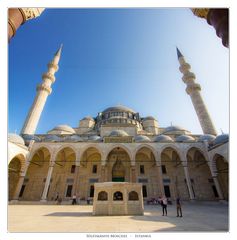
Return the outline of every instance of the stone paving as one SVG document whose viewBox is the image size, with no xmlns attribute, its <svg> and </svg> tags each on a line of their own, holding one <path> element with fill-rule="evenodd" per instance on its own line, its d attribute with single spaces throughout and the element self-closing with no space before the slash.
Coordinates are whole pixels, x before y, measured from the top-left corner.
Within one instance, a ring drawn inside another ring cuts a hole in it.
<svg viewBox="0 0 237 240">
<path fill-rule="evenodd" d="M 183 202 L 183 218 L 176 217 L 176 209 L 175 205 L 168 205 L 168 216 L 162 216 L 161 206 L 157 205 L 145 205 L 144 216 L 92 216 L 92 205 L 21 205 L 9 205 L 8 210 L 8 232 L 79 232 L 83 233 L 88 232 L 94 232 L 98 233 L 105 232 L 151 232 L 149 233 L 156 232 L 165 231 L 169 232 L 174 231 L 228 231 L 228 224 L 229 220 L 228 213 L 228 203 L 212 202 Z"/>
</svg>

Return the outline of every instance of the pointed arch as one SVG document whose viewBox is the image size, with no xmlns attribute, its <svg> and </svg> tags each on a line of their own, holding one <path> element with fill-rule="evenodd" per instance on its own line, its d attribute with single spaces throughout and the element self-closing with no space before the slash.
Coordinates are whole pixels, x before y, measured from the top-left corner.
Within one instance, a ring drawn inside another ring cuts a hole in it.
<svg viewBox="0 0 237 240">
<path fill-rule="evenodd" d="M 120 143 L 116 143 L 116 144 L 111 145 L 106 151 L 105 155 L 106 159 L 107 160 L 110 153 L 112 151 L 117 148 L 120 148 L 124 150 L 128 155 L 130 159 L 131 162 L 133 157 L 131 150 L 125 145 Z"/>
<path fill-rule="evenodd" d="M 140 150 L 143 148 L 148 148 L 153 154 L 155 158 L 156 163 L 158 160 L 158 153 L 154 147 L 148 144 L 144 143 L 136 147 L 136 149 L 134 151 L 134 156 L 136 156 L 136 155 L 139 151 Z"/>
</svg>

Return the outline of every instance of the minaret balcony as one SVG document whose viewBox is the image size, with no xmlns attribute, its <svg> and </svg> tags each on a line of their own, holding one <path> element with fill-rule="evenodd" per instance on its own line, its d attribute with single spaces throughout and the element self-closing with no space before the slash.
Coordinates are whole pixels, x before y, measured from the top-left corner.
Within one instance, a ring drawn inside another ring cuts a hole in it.
<svg viewBox="0 0 237 240">
<path fill-rule="evenodd" d="M 46 72 L 48 73 L 44 73 L 42 76 L 43 80 L 44 79 L 46 78 L 51 80 L 53 84 L 55 82 L 55 78 L 54 75 L 50 74 L 52 73 Z"/>
</svg>

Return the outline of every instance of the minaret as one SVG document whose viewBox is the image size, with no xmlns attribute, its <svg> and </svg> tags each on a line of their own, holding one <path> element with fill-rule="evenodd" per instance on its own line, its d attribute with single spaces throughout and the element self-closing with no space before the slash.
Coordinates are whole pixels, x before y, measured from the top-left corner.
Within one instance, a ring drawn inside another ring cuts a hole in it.
<svg viewBox="0 0 237 240">
<path fill-rule="evenodd" d="M 37 94 L 32 105 L 24 124 L 23 128 L 22 129 L 21 134 L 34 134 L 36 130 L 40 117 L 47 99 L 48 95 L 51 94 L 52 90 L 51 85 L 55 82 L 55 78 L 54 74 L 58 71 L 58 65 L 60 58 L 62 49 L 62 45 L 61 45 L 57 52 L 56 52 L 52 61 L 48 63 L 48 71 L 42 75 L 42 78 L 43 82 L 37 86 Z"/>
<path fill-rule="evenodd" d="M 196 112 L 201 126 L 204 134 L 208 134 L 217 135 L 217 133 L 213 124 L 210 116 L 203 100 L 200 92 L 201 88 L 200 84 L 196 83 L 195 82 L 195 74 L 189 71 L 191 67 L 188 63 L 186 63 L 184 58 L 182 54 L 179 50 L 180 49 L 176 48 L 177 50 L 178 59 L 180 64 L 179 71 L 184 74 L 182 78 L 183 82 L 187 85 L 186 91 L 190 96 L 194 107 Z"/>
</svg>

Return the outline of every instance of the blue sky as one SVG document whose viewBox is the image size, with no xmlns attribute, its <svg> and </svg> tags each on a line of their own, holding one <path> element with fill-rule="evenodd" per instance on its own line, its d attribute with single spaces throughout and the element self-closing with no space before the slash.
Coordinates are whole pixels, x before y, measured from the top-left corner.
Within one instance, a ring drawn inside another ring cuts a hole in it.
<svg viewBox="0 0 237 240">
<path fill-rule="evenodd" d="M 37 129 L 36 133 L 44 133 L 60 124 L 67 124 L 73 127 L 77 127 L 80 119 L 87 115 L 95 116 L 101 111 L 110 106 L 121 104 L 132 108 L 143 116 L 151 115 L 158 119 L 160 126 L 179 125 L 197 134 L 202 132 L 190 98 L 185 91 L 186 86 L 182 81 L 182 75 L 179 71 L 179 65 L 176 52 L 177 45 L 191 67 L 202 87 L 202 95 L 218 132 L 229 132 L 229 50 L 222 45 L 221 39 L 216 36 L 214 28 L 206 23 L 204 19 L 196 18 L 188 8 L 173 8 L 167 9 L 147 8 L 145 9 L 46 9 L 39 18 L 29 21 L 18 30 L 16 35 L 9 44 L 9 110 L 8 114 L 9 132 L 20 132 L 27 114 L 36 94 L 36 87 L 41 81 L 42 73 L 47 72 L 47 64 L 52 58 L 59 45 L 63 43 L 64 47 L 59 65 L 59 70 L 56 74 L 56 81 L 52 86 L 53 92 L 48 98 Z"/>
</svg>

